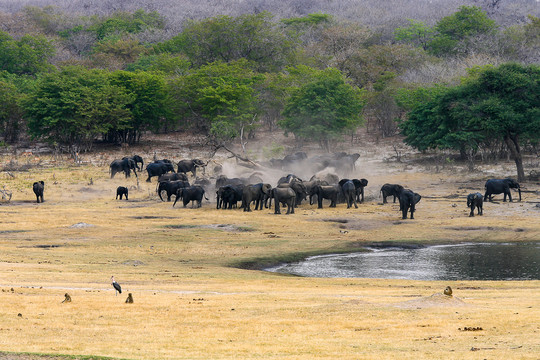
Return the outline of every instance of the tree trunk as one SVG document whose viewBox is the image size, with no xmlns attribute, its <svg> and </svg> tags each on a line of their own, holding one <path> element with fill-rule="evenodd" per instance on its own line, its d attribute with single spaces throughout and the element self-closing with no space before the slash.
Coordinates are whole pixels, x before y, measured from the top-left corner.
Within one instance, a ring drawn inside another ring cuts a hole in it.
<svg viewBox="0 0 540 360">
<path fill-rule="evenodd" d="M 520 182 L 525 181 L 525 176 L 524 172 L 522 155 L 520 150 L 519 143 L 517 135 L 512 136 L 507 134 L 504 139 L 505 142 L 510 151 L 511 154 L 516 164 L 517 170 L 517 181 Z"/>
</svg>

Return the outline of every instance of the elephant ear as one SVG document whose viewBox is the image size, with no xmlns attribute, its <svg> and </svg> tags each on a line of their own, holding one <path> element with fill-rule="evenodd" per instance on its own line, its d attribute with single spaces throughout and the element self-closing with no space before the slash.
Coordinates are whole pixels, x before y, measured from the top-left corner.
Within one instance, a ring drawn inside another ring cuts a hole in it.
<svg viewBox="0 0 540 360">
<path fill-rule="evenodd" d="M 340 187 L 342 187 L 344 183 L 345 184 L 348 180 L 349 182 L 349 179 L 343 179 L 338 182 L 338 183 Z"/>
<path fill-rule="evenodd" d="M 363 178 L 360 180 L 360 181 L 364 187 L 368 185 L 368 180 Z"/>
</svg>

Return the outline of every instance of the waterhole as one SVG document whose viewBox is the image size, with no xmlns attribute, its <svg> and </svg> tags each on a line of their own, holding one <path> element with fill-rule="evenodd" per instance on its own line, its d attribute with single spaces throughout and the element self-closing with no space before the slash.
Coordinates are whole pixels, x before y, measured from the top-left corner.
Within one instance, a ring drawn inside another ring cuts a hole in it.
<svg viewBox="0 0 540 360">
<path fill-rule="evenodd" d="M 424 280 L 540 280 L 540 242 L 522 242 L 520 243 L 468 243 L 447 245 L 417 246 L 366 247 L 368 251 L 355 253 L 314 256 L 299 262 L 283 264 L 267 269 L 269 271 L 308 277 L 346 277 Z"/>
</svg>

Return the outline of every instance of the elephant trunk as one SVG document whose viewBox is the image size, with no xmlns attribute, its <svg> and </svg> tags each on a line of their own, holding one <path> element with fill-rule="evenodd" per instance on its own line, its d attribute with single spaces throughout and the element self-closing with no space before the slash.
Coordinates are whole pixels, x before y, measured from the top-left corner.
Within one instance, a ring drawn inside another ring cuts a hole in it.
<svg viewBox="0 0 540 360">
<path fill-rule="evenodd" d="M 519 200 L 520 202 L 522 199 L 521 194 L 521 190 L 519 186 L 518 186 Z"/>
</svg>

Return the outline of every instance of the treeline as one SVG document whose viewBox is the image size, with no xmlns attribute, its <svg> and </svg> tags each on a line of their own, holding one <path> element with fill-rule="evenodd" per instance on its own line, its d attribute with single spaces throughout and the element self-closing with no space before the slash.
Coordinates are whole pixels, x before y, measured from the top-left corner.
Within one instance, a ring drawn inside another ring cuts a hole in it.
<svg viewBox="0 0 540 360">
<path fill-rule="evenodd" d="M 262 126 L 274 130 L 278 127 L 302 140 L 317 141 L 325 148 L 366 122 L 369 130 L 381 136 L 391 136 L 400 131 L 400 123 L 405 123 L 409 112 L 423 103 L 422 90 L 432 100 L 438 92 L 430 89 L 456 86 L 486 71 L 483 67 L 467 74 L 466 69 L 481 65 L 515 62 L 524 66 L 540 62 L 540 18 L 530 15 L 526 22 L 503 28 L 482 9 L 474 6 L 462 6 L 457 11 L 430 24 L 412 19 L 390 33 L 322 13 L 279 19 L 269 12 L 231 16 L 217 16 L 183 23 L 180 33 L 164 35 L 169 26 L 165 17 L 156 11 L 115 12 L 106 16 L 65 14 L 53 7 L 25 7 L 22 12 L 2 15 L 9 29 L 0 33 L 0 134 L 5 143 L 14 142 L 26 134 L 83 151 L 90 149 L 95 140 L 136 143 L 146 131 L 166 131 L 193 128 L 206 133 L 217 142 L 239 139 L 242 144 Z"/>
</svg>

